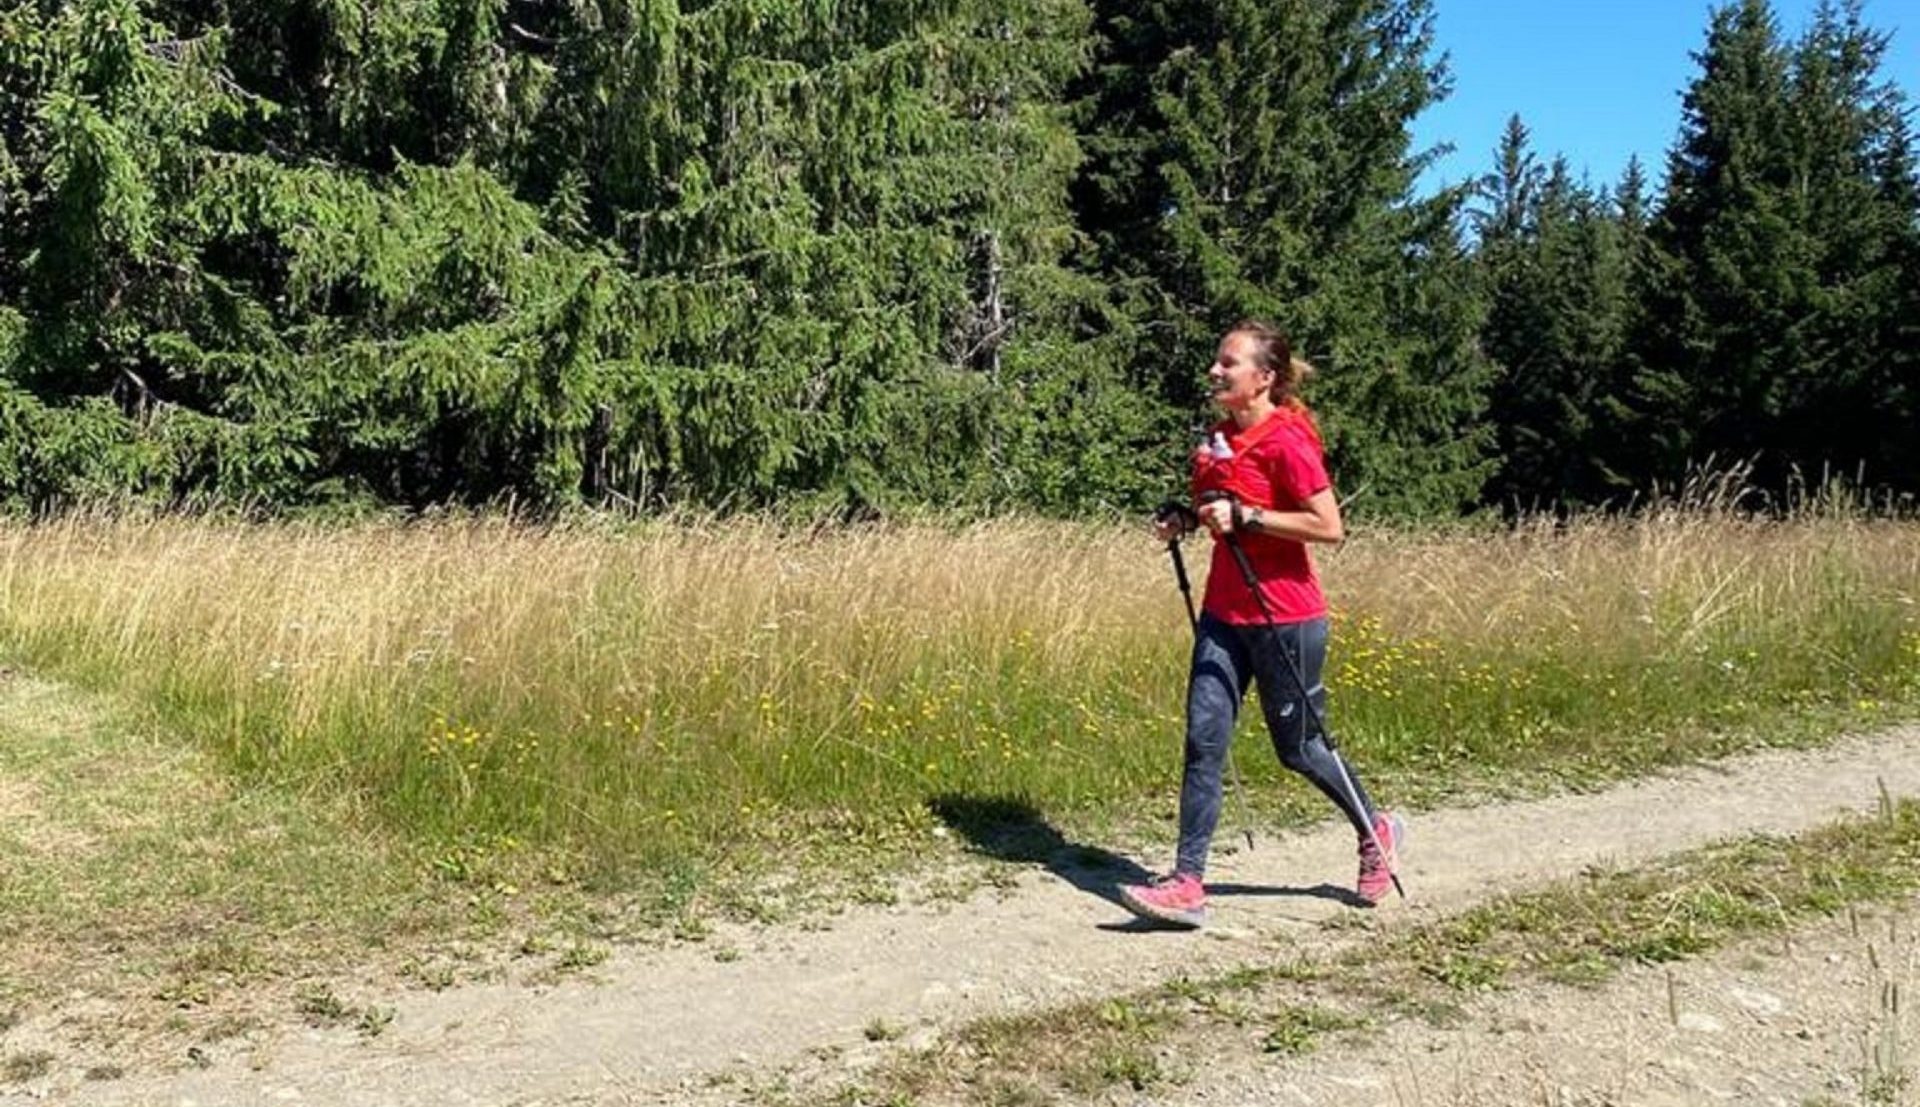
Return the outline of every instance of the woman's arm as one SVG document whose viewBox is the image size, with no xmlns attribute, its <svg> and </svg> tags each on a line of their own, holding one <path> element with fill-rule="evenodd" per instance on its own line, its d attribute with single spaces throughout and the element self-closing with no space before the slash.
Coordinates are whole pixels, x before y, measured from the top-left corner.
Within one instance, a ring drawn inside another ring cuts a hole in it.
<svg viewBox="0 0 1920 1107">
<path fill-rule="evenodd" d="M 1344 539 L 1344 530 L 1338 501 L 1332 489 L 1328 488 L 1310 496 L 1298 511 L 1283 511 L 1250 507 L 1243 510 L 1241 524 L 1245 531 L 1308 542 L 1337 543 Z"/>
</svg>

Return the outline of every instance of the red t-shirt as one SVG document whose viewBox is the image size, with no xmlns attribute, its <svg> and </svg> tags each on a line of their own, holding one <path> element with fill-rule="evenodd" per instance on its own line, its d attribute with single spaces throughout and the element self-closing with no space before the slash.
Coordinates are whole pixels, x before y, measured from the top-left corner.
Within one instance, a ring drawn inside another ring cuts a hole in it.
<svg viewBox="0 0 1920 1107">
<path fill-rule="evenodd" d="M 1241 431 L 1228 419 L 1210 430 L 1225 435 L 1232 458 L 1215 459 L 1205 443 L 1194 453 L 1192 489 L 1196 502 L 1202 493 L 1217 489 L 1229 490 L 1243 506 L 1286 511 L 1300 510 L 1308 498 L 1332 486 L 1325 468 L 1320 438 L 1311 418 L 1302 408 L 1282 407 L 1260 423 Z M 1292 623 L 1325 616 L 1328 607 L 1305 542 L 1265 534 L 1239 533 L 1240 541 L 1259 581 L 1263 597 L 1275 623 Z M 1205 611 L 1231 624 L 1260 624 L 1264 617 L 1224 541 L 1215 540 L 1203 606 Z"/>
</svg>

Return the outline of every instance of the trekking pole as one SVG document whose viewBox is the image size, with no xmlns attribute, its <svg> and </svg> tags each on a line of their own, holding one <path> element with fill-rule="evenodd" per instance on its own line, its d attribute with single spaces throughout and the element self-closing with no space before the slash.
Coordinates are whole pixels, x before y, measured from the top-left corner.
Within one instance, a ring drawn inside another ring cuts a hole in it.
<svg viewBox="0 0 1920 1107">
<path fill-rule="evenodd" d="M 1168 501 L 1155 511 L 1153 518 L 1157 525 L 1177 521 L 1182 528 L 1166 540 L 1166 546 L 1176 578 L 1177 584 L 1185 602 L 1191 628 L 1197 636 L 1198 626 L 1197 615 L 1192 596 L 1191 587 L 1180 548 L 1180 543 L 1184 535 L 1199 526 L 1197 516 L 1188 508 L 1174 501 Z"/>
<path fill-rule="evenodd" d="M 1179 587 L 1186 605 L 1190 626 L 1197 641 L 1198 635 L 1198 620 L 1190 584 L 1180 547 L 1182 536 L 1198 526 L 1198 519 L 1192 510 L 1174 501 L 1169 501 L 1156 510 L 1154 516 L 1155 522 L 1162 523 L 1177 520 L 1182 528 L 1167 539 L 1167 549 Z M 1249 808 L 1244 786 L 1237 771 L 1232 752 L 1232 735 L 1230 731 L 1225 752 L 1226 766 L 1243 824 L 1242 830 L 1250 853 L 1255 847 Z"/>
<path fill-rule="evenodd" d="M 1384 850 L 1339 752 L 1336 741 L 1324 722 L 1324 718 L 1312 699 L 1294 659 L 1279 641 L 1278 628 L 1259 586 L 1258 577 L 1239 540 L 1238 524 L 1241 514 L 1239 502 L 1229 493 L 1219 489 L 1202 494 L 1201 503 L 1225 500 L 1229 502 L 1236 528 L 1221 535 L 1228 548 L 1260 611 L 1271 638 L 1301 698 L 1305 711 L 1330 752 L 1348 799 L 1365 824 L 1364 835 L 1386 864 L 1393 885 L 1402 900 L 1406 898 L 1394 857 Z"/>
</svg>

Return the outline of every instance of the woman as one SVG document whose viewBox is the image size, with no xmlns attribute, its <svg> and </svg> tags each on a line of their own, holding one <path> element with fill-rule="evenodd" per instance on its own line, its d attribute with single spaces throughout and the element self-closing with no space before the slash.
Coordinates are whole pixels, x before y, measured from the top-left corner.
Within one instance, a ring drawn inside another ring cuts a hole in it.
<svg viewBox="0 0 1920 1107">
<path fill-rule="evenodd" d="M 1293 357 L 1286 335 L 1265 323 L 1246 320 L 1225 334 L 1208 374 L 1214 401 L 1227 415 L 1194 456 L 1192 487 L 1198 521 L 1214 535 L 1214 550 L 1190 670 L 1178 848 L 1173 872 L 1148 884 L 1121 887 L 1121 902 L 1136 914 L 1189 927 L 1205 923 L 1206 900 L 1202 879 L 1222 800 L 1222 773 L 1239 708 L 1249 681 L 1257 683 L 1265 719 L 1281 762 L 1313 783 L 1345 813 L 1361 842 L 1357 895 L 1370 906 L 1381 901 L 1392 886 L 1391 863 L 1404 833 L 1399 818 L 1376 812 L 1356 776 L 1343 767 L 1299 699 L 1306 687 L 1316 710 L 1324 710 L 1323 670 L 1328 640 L 1327 606 L 1306 544 L 1340 542 L 1344 533 L 1339 508 L 1324 466 L 1322 445 L 1313 417 L 1296 392 L 1312 368 Z M 1228 549 L 1228 536 L 1235 536 L 1260 583 L 1258 600 Z M 1178 535 L 1180 521 L 1156 519 L 1155 534 L 1163 543 Z M 1287 672 L 1281 649 L 1294 660 L 1301 684 Z"/>
</svg>

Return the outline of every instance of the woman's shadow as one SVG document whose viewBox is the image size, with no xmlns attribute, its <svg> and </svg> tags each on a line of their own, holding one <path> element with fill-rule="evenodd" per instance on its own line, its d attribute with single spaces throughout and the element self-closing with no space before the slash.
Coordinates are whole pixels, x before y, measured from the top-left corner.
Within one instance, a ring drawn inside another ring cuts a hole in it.
<svg viewBox="0 0 1920 1107">
<path fill-rule="evenodd" d="M 1038 866 L 1078 890 L 1122 907 L 1117 889 L 1123 884 L 1145 883 L 1155 875 L 1134 860 L 1102 848 L 1069 840 L 1026 799 L 1006 796 L 981 797 L 946 792 L 928 801 L 931 812 L 979 854 L 1000 860 Z M 1350 906 L 1365 905 L 1352 890 L 1326 884 L 1309 887 L 1271 886 L 1240 884 L 1209 884 L 1208 893 L 1218 896 L 1289 896 L 1331 899 Z M 1155 929 L 1154 925 L 1141 919 L 1111 929 Z"/>
<path fill-rule="evenodd" d="M 983 797 L 946 793 L 929 800 L 930 811 L 966 842 L 973 851 L 999 860 L 1044 867 L 1046 871 L 1079 890 L 1119 905 L 1118 888 L 1120 884 L 1145 882 L 1154 875 L 1132 859 L 1101 848 L 1069 840 L 1028 801 L 1013 797 Z"/>
</svg>

